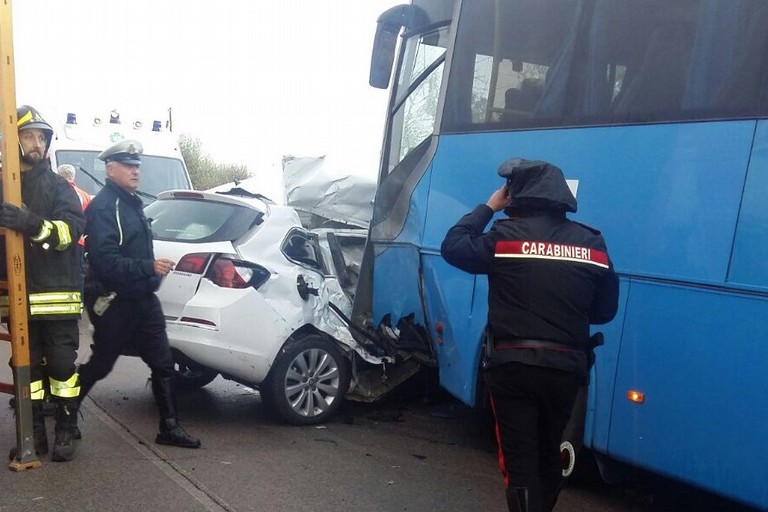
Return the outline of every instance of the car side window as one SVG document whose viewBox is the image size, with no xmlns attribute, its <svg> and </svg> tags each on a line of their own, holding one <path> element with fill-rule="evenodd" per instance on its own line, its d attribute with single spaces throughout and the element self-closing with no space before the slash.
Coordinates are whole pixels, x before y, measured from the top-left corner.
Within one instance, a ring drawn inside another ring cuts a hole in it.
<svg viewBox="0 0 768 512">
<path fill-rule="evenodd" d="M 287 237 L 281 249 L 288 259 L 321 272 L 323 268 L 321 254 L 316 239 L 310 234 L 305 232 L 294 230 Z"/>
</svg>

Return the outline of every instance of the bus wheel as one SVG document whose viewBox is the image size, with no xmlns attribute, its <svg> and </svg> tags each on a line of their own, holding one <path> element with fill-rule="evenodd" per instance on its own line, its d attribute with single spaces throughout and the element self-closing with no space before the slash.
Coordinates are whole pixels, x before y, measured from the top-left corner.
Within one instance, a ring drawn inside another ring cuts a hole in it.
<svg viewBox="0 0 768 512">
<path fill-rule="evenodd" d="M 573 473 L 576 461 L 576 449 L 570 441 L 563 441 L 560 446 L 560 450 L 562 469 L 562 476 L 566 478 L 570 477 Z"/>
<path fill-rule="evenodd" d="M 577 458 L 583 446 L 585 415 L 586 417 L 587 390 L 587 386 L 581 386 L 576 397 L 569 422 L 564 431 L 560 447 L 563 477 L 570 477 L 576 468 Z"/>
</svg>

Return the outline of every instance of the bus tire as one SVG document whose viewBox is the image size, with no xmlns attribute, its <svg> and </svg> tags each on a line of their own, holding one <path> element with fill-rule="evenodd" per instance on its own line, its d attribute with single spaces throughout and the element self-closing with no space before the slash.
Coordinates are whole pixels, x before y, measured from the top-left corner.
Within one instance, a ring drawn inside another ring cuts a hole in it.
<svg viewBox="0 0 768 512">
<path fill-rule="evenodd" d="M 580 386 L 575 400 L 570 419 L 563 433 L 560 448 L 562 467 L 562 476 L 566 478 L 571 477 L 577 469 L 577 465 L 580 461 L 583 444 L 587 399 L 587 386 Z"/>
</svg>

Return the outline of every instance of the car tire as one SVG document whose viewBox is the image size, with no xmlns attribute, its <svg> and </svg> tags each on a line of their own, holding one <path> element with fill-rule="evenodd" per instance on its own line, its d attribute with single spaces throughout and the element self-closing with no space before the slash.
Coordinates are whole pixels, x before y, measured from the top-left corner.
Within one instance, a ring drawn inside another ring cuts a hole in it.
<svg viewBox="0 0 768 512">
<path fill-rule="evenodd" d="M 286 422 L 297 425 L 312 425 L 325 422 L 338 410 L 348 389 L 350 378 L 348 361 L 337 346 L 331 341 L 319 335 L 310 335 L 296 341 L 287 343 L 281 350 L 267 380 L 266 385 L 262 387 L 263 397 L 270 409 Z"/>
<path fill-rule="evenodd" d="M 174 365 L 176 372 L 176 379 L 179 387 L 185 389 L 197 389 L 205 386 L 211 382 L 220 374 L 215 370 L 199 364 L 185 357 L 174 354 Z"/>
</svg>

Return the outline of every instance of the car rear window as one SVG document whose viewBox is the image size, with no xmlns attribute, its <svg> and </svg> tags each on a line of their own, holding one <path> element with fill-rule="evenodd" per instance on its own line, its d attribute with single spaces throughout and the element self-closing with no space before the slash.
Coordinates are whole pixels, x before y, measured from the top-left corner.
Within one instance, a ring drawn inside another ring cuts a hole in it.
<svg viewBox="0 0 768 512">
<path fill-rule="evenodd" d="M 225 241 L 233 241 L 242 237 L 248 230 L 262 222 L 263 213 L 254 209 L 238 205 L 198 199 L 182 199 L 174 198 L 156 201 L 145 208 L 145 214 L 150 222 L 153 236 L 157 240 L 199 243 Z"/>
</svg>

